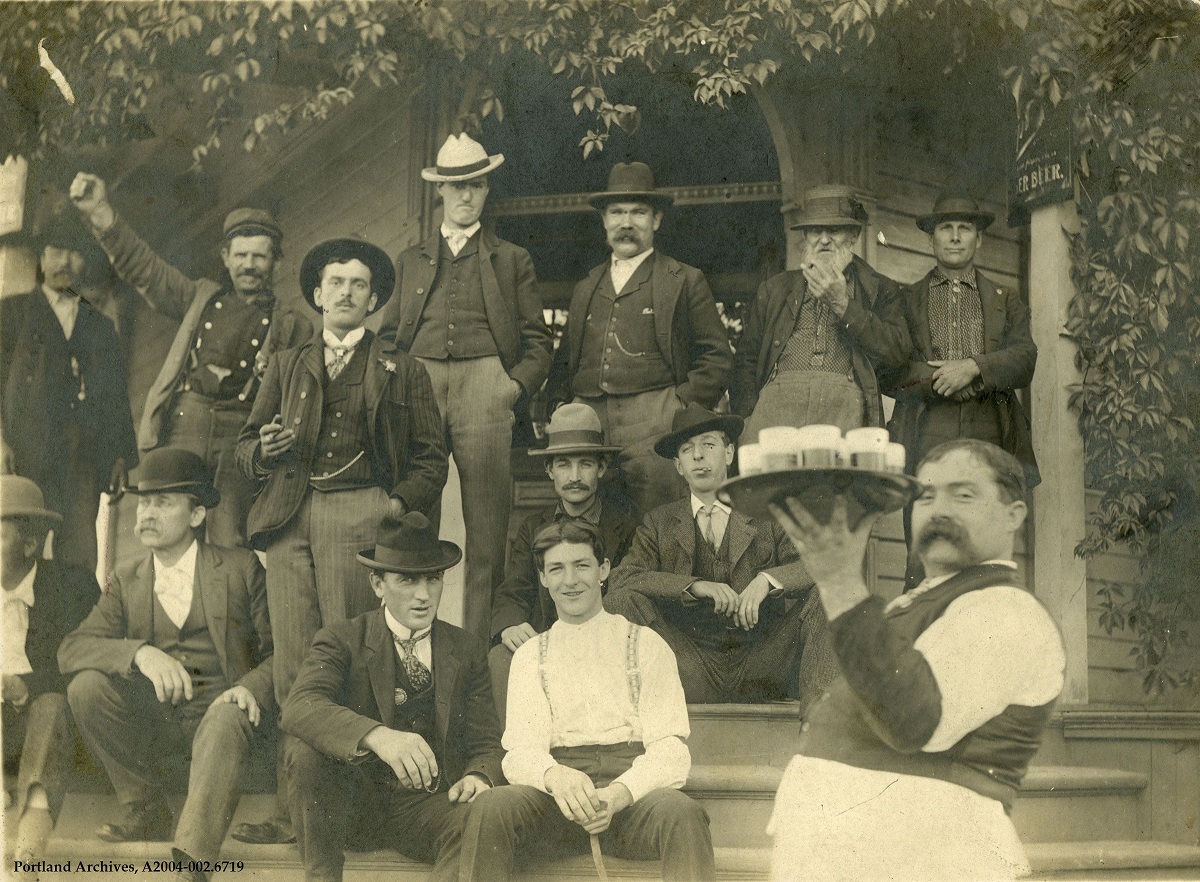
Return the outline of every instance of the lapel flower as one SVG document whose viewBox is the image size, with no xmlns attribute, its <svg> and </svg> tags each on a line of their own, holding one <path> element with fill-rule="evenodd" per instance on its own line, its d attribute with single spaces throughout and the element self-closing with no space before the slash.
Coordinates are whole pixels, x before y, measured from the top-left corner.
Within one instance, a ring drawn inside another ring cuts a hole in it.
<svg viewBox="0 0 1200 882">
<path fill-rule="evenodd" d="M 382 358 L 378 360 L 386 372 L 393 374 L 396 373 L 397 366 L 396 362 Z"/>
</svg>

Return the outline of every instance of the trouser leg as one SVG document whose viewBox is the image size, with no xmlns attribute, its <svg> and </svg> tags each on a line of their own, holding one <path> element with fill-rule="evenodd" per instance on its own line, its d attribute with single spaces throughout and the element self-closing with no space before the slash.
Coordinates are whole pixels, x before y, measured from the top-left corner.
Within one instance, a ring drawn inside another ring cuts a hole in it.
<svg viewBox="0 0 1200 882">
<path fill-rule="evenodd" d="M 339 882 L 342 878 L 347 831 L 354 794 L 352 769 L 320 753 L 298 738 L 284 734 L 281 739 L 285 753 L 286 776 L 289 789 L 290 812 L 297 840 L 297 846 L 308 882 Z"/>
<path fill-rule="evenodd" d="M 22 742 L 16 746 L 20 754 L 16 809 L 11 819 L 20 819 L 32 787 L 39 784 L 46 794 L 51 816 L 56 820 L 61 809 L 74 760 L 75 730 L 69 710 L 66 696 L 61 693 L 44 693 L 33 700 L 22 715 L 23 719 L 19 725 L 11 725 L 8 705 L 4 707 L 5 742 L 11 739 Z"/>
<path fill-rule="evenodd" d="M 502 644 L 498 644 L 489 651 L 488 661 L 491 678 L 493 696 L 501 729 L 502 731 L 506 724 L 507 692 L 509 676 L 514 653 Z"/>
<path fill-rule="evenodd" d="M 609 830 L 602 834 L 602 844 L 610 844 L 616 856 L 644 860 L 661 859 L 663 882 L 701 882 L 715 878 L 714 856 L 707 814 L 699 804 L 677 789 L 662 788 L 650 792 L 614 817 Z"/>
<path fill-rule="evenodd" d="M 311 490 L 293 517 L 279 532 L 265 550 L 266 587 L 273 642 L 273 682 L 277 706 L 282 707 L 311 643 L 313 637 L 322 625 L 312 547 L 310 543 Z"/>
<path fill-rule="evenodd" d="M 734 690 L 744 694 L 748 700 L 766 700 L 791 697 L 798 697 L 803 708 L 807 708 L 836 678 L 840 673 L 826 619 L 815 585 L 777 620 L 757 626 L 766 629 L 759 640 L 746 649 Z"/>
<path fill-rule="evenodd" d="M 382 844 L 394 847 L 407 857 L 433 863 L 434 867 L 430 877 L 431 882 L 454 882 L 459 878 L 460 866 L 461 836 L 471 807 L 450 802 L 444 790 L 431 794 L 415 791 L 395 790 L 390 793 L 390 803 L 385 809 L 387 817 L 382 830 L 383 838 Z"/>
<path fill-rule="evenodd" d="M 388 511 L 387 494 L 380 486 L 329 493 L 311 493 L 310 544 L 314 565 L 321 627 L 348 619 L 378 607 L 379 600 L 371 589 L 367 569 L 355 559 L 358 553 L 374 544 L 380 522 Z"/>
<path fill-rule="evenodd" d="M 512 878 L 517 854 L 527 857 L 532 850 L 538 856 L 548 856 L 556 850 L 587 851 L 587 832 L 563 816 L 552 797 L 534 788 L 522 785 L 508 785 L 489 790 L 480 795 L 471 803 L 462 834 L 459 882 L 507 882 Z"/>
<path fill-rule="evenodd" d="M 637 591 L 618 590 L 609 592 L 604 599 L 604 606 L 607 611 L 624 617 L 635 623 L 648 626 L 661 636 L 674 653 L 686 699 L 690 703 L 712 703 L 722 701 L 724 677 L 721 673 L 721 664 L 706 647 L 700 647 L 672 622 L 668 614 L 660 609 L 656 601 Z"/>
</svg>

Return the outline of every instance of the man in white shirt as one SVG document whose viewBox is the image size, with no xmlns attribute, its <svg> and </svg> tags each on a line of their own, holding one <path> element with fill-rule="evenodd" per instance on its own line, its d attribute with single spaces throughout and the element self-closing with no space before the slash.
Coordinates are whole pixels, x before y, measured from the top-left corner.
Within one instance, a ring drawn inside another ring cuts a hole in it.
<svg viewBox="0 0 1200 882">
<path fill-rule="evenodd" d="M 853 531 L 848 527 L 845 500 L 836 500 L 829 523 L 819 523 L 796 498 L 774 511 L 816 580 L 843 675 L 805 722 L 795 756 L 779 789 L 771 828 L 775 835 L 775 879 L 990 880 L 1023 876 L 1029 868 L 1008 813 L 1063 683 L 1065 656 L 1057 626 L 1045 608 L 1023 588 L 1013 558 L 1014 536 L 1026 517 L 1024 471 L 1014 456 L 987 442 L 965 438 L 933 448 L 915 471 L 924 490 L 913 506 L 914 548 L 928 576 L 919 586 L 889 603 L 868 594 L 861 565 L 875 517 L 866 517 Z"/>
<path fill-rule="evenodd" d="M 222 548 L 197 541 L 196 532 L 220 497 L 201 458 L 191 451 L 163 446 L 147 453 L 135 493 L 138 497 L 136 533 L 150 554 L 118 569 L 109 588 L 80 626 L 64 639 L 57 655 L 63 674 L 75 673 L 66 696 L 84 741 L 106 771 L 126 815 L 122 820 L 101 825 L 95 835 L 109 842 L 170 840 L 173 815 L 166 801 L 160 762 L 174 756 L 191 757 L 187 797 L 174 834 L 173 859 L 185 863 L 215 861 L 238 800 L 241 771 L 253 744 L 261 742 L 273 716 L 272 645 L 263 570 L 254 553 L 242 548 Z M 179 875 L 185 879 L 207 878 L 190 870 Z"/>
<path fill-rule="evenodd" d="M 664 880 L 706 880 L 716 877 L 707 813 L 680 790 L 692 764 L 686 742 L 690 731 L 682 688 L 670 648 L 652 631 L 603 610 L 601 585 L 609 570 L 600 533 L 589 524 L 564 520 L 548 525 L 534 538 L 533 549 L 541 580 L 555 602 L 558 618 L 549 630 L 523 644 L 514 655 L 510 676 L 503 770 L 511 785 L 482 793 L 469 813 L 462 840 L 461 879 L 503 882 L 511 878 L 516 853 L 549 856 L 568 851 L 587 851 L 590 835 L 598 835 L 601 846 L 621 857 L 661 860 Z"/>
</svg>

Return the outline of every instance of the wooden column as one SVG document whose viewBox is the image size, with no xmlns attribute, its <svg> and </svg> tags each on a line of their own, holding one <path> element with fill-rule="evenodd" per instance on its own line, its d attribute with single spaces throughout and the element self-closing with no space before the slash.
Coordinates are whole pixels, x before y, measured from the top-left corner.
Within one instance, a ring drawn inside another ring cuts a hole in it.
<svg viewBox="0 0 1200 882">
<path fill-rule="evenodd" d="M 1069 243 L 1063 230 L 1076 230 L 1079 225 L 1073 201 L 1033 209 L 1031 224 L 1030 295 L 1032 333 L 1038 348 L 1038 362 L 1031 389 L 1032 434 L 1043 482 L 1034 492 L 1034 532 L 1033 585 L 1036 596 L 1047 606 L 1062 630 L 1067 656 L 1066 680 L 1060 701 L 1064 706 L 1088 703 L 1087 591 L 1085 562 L 1074 555 L 1074 547 L 1085 533 L 1084 453 L 1076 416 L 1068 408 L 1069 388 L 1081 380 L 1074 361 L 1076 348 L 1065 332 L 1067 309 L 1074 290 L 1070 275 Z"/>
</svg>

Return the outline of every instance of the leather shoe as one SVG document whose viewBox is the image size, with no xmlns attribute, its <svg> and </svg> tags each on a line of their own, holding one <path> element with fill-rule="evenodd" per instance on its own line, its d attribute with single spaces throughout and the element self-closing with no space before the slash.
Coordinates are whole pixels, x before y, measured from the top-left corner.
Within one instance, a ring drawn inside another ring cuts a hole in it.
<svg viewBox="0 0 1200 882">
<path fill-rule="evenodd" d="M 168 841 L 172 836 L 173 818 L 169 808 L 162 804 L 152 804 L 132 808 L 123 822 L 102 824 L 94 833 L 100 840 L 111 842 L 150 841 Z"/>
<path fill-rule="evenodd" d="M 233 838 L 244 843 L 260 845 L 283 844 L 296 843 L 296 836 L 290 825 L 284 825 L 272 820 L 257 823 L 245 822 L 235 825 L 231 832 Z"/>
</svg>

